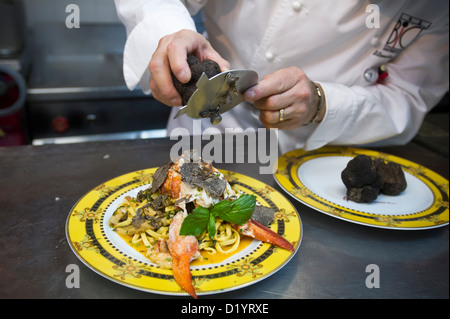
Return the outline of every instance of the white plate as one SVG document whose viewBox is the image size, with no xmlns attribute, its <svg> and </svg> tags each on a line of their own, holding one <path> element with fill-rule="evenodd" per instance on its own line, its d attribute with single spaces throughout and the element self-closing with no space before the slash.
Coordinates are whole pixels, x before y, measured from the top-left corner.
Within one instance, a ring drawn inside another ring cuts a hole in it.
<svg viewBox="0 0 450 319">
<path fill-rule="evenodd" d="M 318 150 L 309 152 L 302 150 L 295 150 L 283 155 L 279 158 L 277 170 L 274 176 L 276 181 L 288 194 L 305 204 L 325 214 L 348 221 L 369 226 L 393 229 L 424 229 L 445 226 L 449 223 L 448 208 L 449 186 L 448 180 L 424 167 L 401 158 L 379 152 L 355 148 L 333 147 L 325 147 Z M 374 158 L 381 158 L 401 165 L 407 182 L 407 190 L 396 196 L 389 196 L 381 193 L 373 203 L 357 203 L 346 199 L 346 188 L 341 179 L 341 173 L 351 159 L 360 154 L 368 155 Z"/>
</svg>

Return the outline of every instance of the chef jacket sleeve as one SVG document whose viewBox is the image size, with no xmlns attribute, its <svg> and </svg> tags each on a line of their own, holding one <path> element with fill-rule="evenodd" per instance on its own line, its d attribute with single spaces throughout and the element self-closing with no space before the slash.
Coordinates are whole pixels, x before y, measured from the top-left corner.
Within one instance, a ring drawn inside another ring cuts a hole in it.
<svg viewBox="0 0 450 319">
<path fill-rule="evenodd" d="M 435 28 L 424 34 L 401 53 L 397 58 L 387 65 L 388 77 L 384 83 L 372 85 L 367 87 L 357 86 L 347 86 L 335 83 L 319 82 L 322 86 L 326 97 L 327 110 L 323 120 L 312 133 L 306 142 L 305 149 L 316 149 L 326 144 L 337 145 L 362 145 L 367 146 L 400 145 L 408 143 L 417 133 L 425 116 L 440 100 L 448 92 L 449 84 L 449 28 L 447 15 Z"/>
<path fill-rule="evenodd" d="M 124 48 L 123 67 L 123 72 L 125 81 L 128 88 L 132 91 L 138 84 L 145 94 L 151 94 L 149 86 L 150 76 L 148 65 L 160 39 L 164 36 L 175 32 L 184 29 L 196 30 L 194 21 L 185 5 L 180 0 L 115 0 L 116 9 L 119 18 L 126 27 L 127 35 L 127 40 Z M 193 11 L 198 10 L 197 8 L 189 8 Z"/>
</svg>

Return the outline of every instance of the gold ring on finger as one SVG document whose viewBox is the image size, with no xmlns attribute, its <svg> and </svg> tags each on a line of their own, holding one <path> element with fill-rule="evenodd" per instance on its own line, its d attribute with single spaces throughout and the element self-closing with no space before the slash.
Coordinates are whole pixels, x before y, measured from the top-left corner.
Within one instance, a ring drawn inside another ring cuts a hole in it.
<svg viewBox="0 0 450 319">
<path fill-rule="evenodd" d="M 279 122 L 285 121 L 284 120 L 284 110 L 283 108 L 279 110 Z"/>
</svg>

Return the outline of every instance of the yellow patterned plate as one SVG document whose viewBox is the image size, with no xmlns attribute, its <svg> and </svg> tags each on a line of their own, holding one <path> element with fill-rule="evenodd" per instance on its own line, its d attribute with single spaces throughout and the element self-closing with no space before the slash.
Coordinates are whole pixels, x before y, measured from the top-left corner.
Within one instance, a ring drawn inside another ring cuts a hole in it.
<svg viewBox="0 0 450 319">
<path fill-rule="evenodd" d="M 279 158 L 277 170 L 274 175 L 276 181 L 286 192 L 296 199 L 318 211 L 343 220 L 373 227 L 408 230 L 427 229 L 449 225 L 449 182 L 445 178 L 422 166 L 407 160 L 380 152 L 355 148 L 335 147 L 324 147 L 315 151 L 294 150 L 283 155 Z M 389 196 L 380 194 L 376 200 L 369 204 L 356 203 L 346 199 L 346 188 L 341 179 L 341 173 L 351 159 L 359 154 L 363 154 L 375 158 L 381 158 L 400 164 L 405 174 L 407 185 L 406 190 L 397 196 Z"/>
<path fill-rule="evenodd" d="M 78 201 L 69 214 L 66 224 L 66 236 L 75 255 L 85 264 L 94 271 L 108 279 L 125 286 L 148 292 L 167 295 L 187 295 L 176 283 L 170 270 L 160 268 L 153 264 L 140 253 L 129 245 L 108 226 L 108 221 L 117 206 L 122 203 L 125 196 L 135 197 L 139 190 L 148 188 L 156 167 L 126 174 L 108 181 L 89 192 Z M 192 275 L 197 295 L 215 294 L 241 288 L 263 280 L 282 268 L 295 255 L 288 251 L 253 239 L 243 250 L 229 256 L 226 260 L 212 264 L 191 267 Z M 301 243 L 303 233 L 301 220 L 294 206 L 281 194 L 269 186 L 253 178 L 229 171 L 221 170 L 230 183 L 234 183 L 243 192 L 257 195 L 258 202 L 262 205 L 272 207 L 276 212 L 274 220 L 270 228 L 290 241 L 297 251 Z"/>
</svg>

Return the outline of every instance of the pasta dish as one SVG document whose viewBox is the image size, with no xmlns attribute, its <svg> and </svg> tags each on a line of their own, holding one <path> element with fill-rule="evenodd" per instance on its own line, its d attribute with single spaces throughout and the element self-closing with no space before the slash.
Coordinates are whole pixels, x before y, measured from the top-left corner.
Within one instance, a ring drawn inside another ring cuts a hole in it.
<svg viewBox="0 0 450 319">
<path fill-rule="evenodd" d="M 139 191 L 136 197 L 127 196 L 114 212 L 109 221 L 109 225 L 119 234 L 128 238 L 131 245 L 145 246 L 144 254 L 151 262 L 162 268 L 173 270 L 174 278 L 181 288 L 196 298 L 196 293 L 191 281 L 190 264 L 193 260 L 201 260 L 204 256 L 221 254 L 225 255 L 235 253 L 239 248 L 242 238 L 249 237 L 282 247 L 294 253 L 294 249 L 291 243 L 267 227 L 271 222 L 275 212 L 256 203 L 256 196 L 240 192 L 227 181 L 223 174 L 210 164 L 199 158 L 191 151 L 181 156 L 176 162 L 170 161 L 156 170 L 151 186 L 144 190 Z"/>
</svg>

